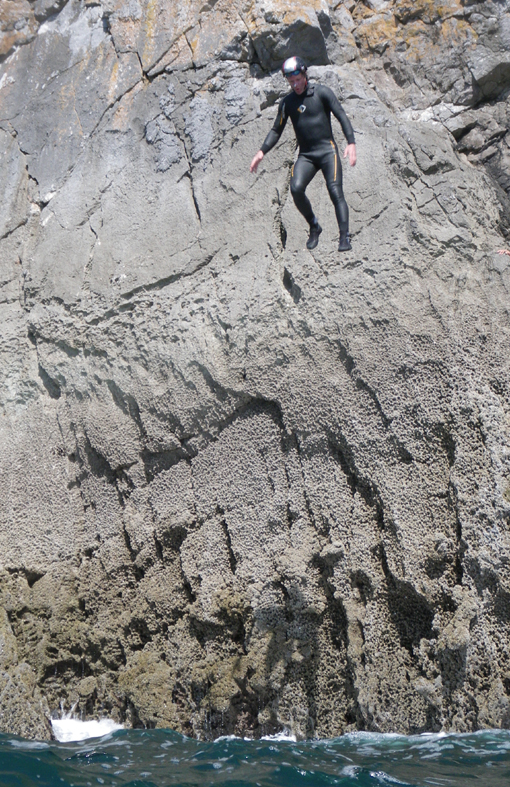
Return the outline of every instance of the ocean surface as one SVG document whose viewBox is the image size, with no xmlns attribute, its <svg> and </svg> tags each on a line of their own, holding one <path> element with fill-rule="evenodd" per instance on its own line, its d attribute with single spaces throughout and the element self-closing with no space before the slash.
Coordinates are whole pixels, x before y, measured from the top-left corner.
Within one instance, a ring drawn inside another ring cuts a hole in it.
<svg viewBox="0 0 510 787">
<path fill-rule="evenodd" d="M 331 740 L 298 742 L 285 735 L 255 741 L 229 737 L 206 743 L 190 739 L 168 730 L 137 731 L 117 729 L 105 722 L 80 723 L 71 720 L 53 728 L 61 740 L 53 742 L 34 742 L 8 735 L 0 735 L 0 787 L 92 787 L 96 785 L 140 787 L 202 787 L 226 785 L 230 787 L 317 787 L 335 785 L 346 787 L 445 787 L 510 787 L 510 731 L 488 731 L 464 735 L 430 734 L 410 737 L 369 733 L 358 733 Z M 79 737 L 86 740 L 67 740 Z"/>
</svg>

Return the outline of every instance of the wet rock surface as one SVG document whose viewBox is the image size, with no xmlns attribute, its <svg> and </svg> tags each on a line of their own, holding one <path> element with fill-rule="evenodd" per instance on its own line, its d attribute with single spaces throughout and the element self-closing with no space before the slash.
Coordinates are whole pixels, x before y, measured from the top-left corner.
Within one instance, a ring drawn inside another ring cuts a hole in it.
<svg viewBox="0 0 510 787">
<path fill-rule="evenodd" d="M 444 729 L 461 731 L 510 725 L 509 593 L 510 419 L 508 362 L 510 258 L 496 254 L 510 233 L 508 95 L 510 86 L 508 2 L 364 2 L 289 4 L 281 2 L 38 2 L 5 2 L 0 13 L 0 298 L 2 387 L 0 429 L 0 729 L 32 737 L 49 737 L 48 718 L 63 706 L 85 716 L 105 713 L 134 726 L 166 726 L 206 738 L 228 733 L 259 735 L 288 727 L 298 735 L 328 737 L 353 729 L 411 732 Z M 319 173 L 307 191 L 324 230 L 314 253 L 305 250 L 307 231 L 292 203 L 288 185 L 296 148 L 290 129 L 252 177 L 247 168 L 273 121 L 278 100 L 288 89 L 276 69 L 283 57 L 297 53 L 310 58 L 310 77 L 334 89 L 357 133 L 358 165 L 343 170 L 354 251 L 339 255 L 334 211 Z"/>
</svg>

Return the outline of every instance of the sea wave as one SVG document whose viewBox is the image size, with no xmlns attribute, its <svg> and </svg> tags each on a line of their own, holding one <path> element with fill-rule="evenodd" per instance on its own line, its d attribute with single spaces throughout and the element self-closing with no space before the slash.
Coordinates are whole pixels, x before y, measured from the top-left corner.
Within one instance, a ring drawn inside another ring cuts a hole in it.
<svg viewBox="0 0 510 787">
<path fill-rule="evenodd" d="M 35 742 L 0 734 L 0 784 L 4 787 L 33 786 L 90 787 L 101 783 L 110 787 L 280 787 L 295 787 L 299 785 L 357 787 L 465 787 L 468 783 L 474 787 L 507 787 L 510 783 L 510 732 L 489 730 L 471 734 L 432 734 L 408 736 L 360 732 L 330 740 L 292 741 L 288 733 L 268 739 L 254 740 L 226 737 L 210 742 L 198 741 L 167 730 L 111 730 L 104 737 L 73 742 Z"/>
</svg>

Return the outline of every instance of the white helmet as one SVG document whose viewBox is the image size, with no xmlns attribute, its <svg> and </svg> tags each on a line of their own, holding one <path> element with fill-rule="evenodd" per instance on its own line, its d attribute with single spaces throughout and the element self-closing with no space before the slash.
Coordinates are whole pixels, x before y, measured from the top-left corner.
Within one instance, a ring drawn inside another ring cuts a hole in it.
<svg viewBox="0 0 510 787">
<path fill-rule="evenodd" d="M 294 56 L 285 60 L 282 66 L 282 72 L 285 77 L 300 74 L 298 73 L 306 74 L 307 68 L 306 64 L 302 58 Z"/>
</svg>

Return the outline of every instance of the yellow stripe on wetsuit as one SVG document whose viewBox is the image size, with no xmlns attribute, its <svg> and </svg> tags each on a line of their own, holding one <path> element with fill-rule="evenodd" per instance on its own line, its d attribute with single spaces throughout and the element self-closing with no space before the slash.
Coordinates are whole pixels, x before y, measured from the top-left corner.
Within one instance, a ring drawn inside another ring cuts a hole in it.
<svg viewBox="0 0 510 787">
<path fill-rule="evenodd" d="M 331 140 L 330 139 L 330 143 L 333 149 L 334 153 L 335 160 L 334 169 L 334 179 L 336 182 L 337 170 L 337 156 L 335 146 L 333 141 Z"/>
</svg>

